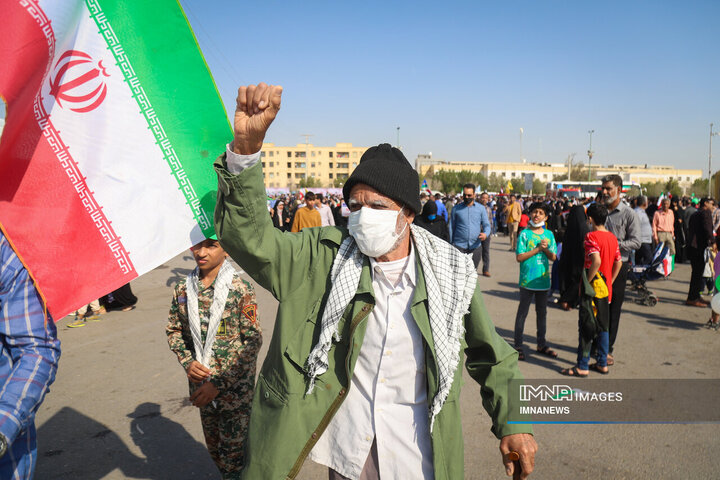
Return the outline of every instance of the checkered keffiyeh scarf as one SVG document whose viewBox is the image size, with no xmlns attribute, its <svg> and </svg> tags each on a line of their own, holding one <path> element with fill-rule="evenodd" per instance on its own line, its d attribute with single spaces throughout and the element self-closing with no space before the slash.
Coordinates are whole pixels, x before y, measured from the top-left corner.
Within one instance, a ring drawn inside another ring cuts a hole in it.
<svg viewBox="0 0 720 480">
<path fill-rule="evenodd" d="M 200 290 L 199 270 L 197 266 L 187 277 L 186 282 L 187 307 L 188 319 L 195 352 L 195 359 L 206 367 L 210 367 L 213 354 L 212 350 L 225 305 L 235 274 L 235 270 L 229 261 L 225 260 L 220 269 L 214 282 L 214 294 L 208 317 L 208 327 L 205 342 L 202 341 L 198 296 Z"/>
<path fill-rule="evenodd" d="M 449 244 L 441 240 L 422 228 L 411 224 L 411 233 L 424 276 L 427 290 L 429 317 L 437 360 L 439 377 L 438 391 L 430 406 L 431 432 L 435 417 L 440 411 L 450 391 L 460 354 L 461 340 L 464 333 L 463 318 L 468 310 L 477 283 L 477 274 L 470 255 L 463 254 Z M 309 386 L 308 393 L 312 393 L 316 377 L 326 372 L 329 366 L 328 357 L 333 338 L 337 343 L 340 339 L 338 328 L 340 318 L 354 296 L 360 279 L 364 258 L 351 235 L 343 241 L 332 266 L 331 275 L 332 286 L 321 321 L 320 337 L 308 357 L 306 367 Z"/>
</svg>

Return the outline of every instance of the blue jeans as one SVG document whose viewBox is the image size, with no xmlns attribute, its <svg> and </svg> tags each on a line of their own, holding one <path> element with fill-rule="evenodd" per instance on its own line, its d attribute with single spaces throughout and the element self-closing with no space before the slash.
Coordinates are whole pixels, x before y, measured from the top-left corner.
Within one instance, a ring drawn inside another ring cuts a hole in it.
<svg viewBox="0 0 720 480">
<path fill-rule="evenodd" d="M 600 333 L 599 333 L 596 339 L 597 345 L 597 354 L 598 352 L 597 362 L 600 367 L 607 367 L 607 357 L 609 345 L 609 332 L 605 331 Z M 589 364 L 590 356 L 583 356 L 583 350 L 581 346 L 578 347 L 577 368 L 580 370 L 589 370 Z M 582 344 L 582 338 L 579 343 Z"/>
</svg>

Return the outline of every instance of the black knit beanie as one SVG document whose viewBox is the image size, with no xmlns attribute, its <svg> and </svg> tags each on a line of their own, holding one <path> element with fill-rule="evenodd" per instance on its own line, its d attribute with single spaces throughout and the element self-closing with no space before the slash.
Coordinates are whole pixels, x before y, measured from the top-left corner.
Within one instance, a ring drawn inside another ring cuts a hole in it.
<svg viewBox="0 0 720 480">
<path fill-rule="evenodd" d="M 388 144 L 382 144 L 369 148 L 362 156 L 360 162 L 343 186 L 343 195 L 347 205 L 352 187 L 359 183 L 365 184 L 375 189 L 380 193 L 406 206 L 417 214 L 421 213 L 421 206 L 419 198 L 419 178 L 417 173 L 411 166 L 401 151 Z"/>
</svg>

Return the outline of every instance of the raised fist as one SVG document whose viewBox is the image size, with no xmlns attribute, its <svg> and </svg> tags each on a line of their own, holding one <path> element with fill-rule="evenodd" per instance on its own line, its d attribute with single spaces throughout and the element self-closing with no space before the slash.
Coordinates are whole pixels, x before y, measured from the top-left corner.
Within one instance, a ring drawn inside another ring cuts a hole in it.
<svg viewBox="0 0 720 480">
<path fill-rule="evenodd" d="M 234 119 L 234 136 L 233 151 L 239 154 L 248 155 L 258 152 L 261 148 L 266 132 L 278 113 L 281 103 L 282 87 L 261 83 L 257 85 L 241 86 L 238 91 L 237 104 Z"/>
</svg>

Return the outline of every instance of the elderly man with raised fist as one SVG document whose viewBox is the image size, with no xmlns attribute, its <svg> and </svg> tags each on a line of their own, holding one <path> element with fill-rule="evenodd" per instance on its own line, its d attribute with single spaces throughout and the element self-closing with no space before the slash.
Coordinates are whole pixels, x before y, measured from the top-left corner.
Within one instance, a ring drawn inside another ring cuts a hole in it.
<svg viewBox="0 0 720 480">
<path fill-rule="evenodd" d="M 244 479 L 294 478 L 307 457 L 329 467 L 330 479 L 424 478 L 455 479 L 465 478 L 459 396 L 464 356 L 469 374 L 481 385 L 482 403 L 491 417 L 507 474 L 524 479 L 532 472 L 537 448 L 530 426 L 509 423 L 509 414 L 519 400 L 510 395 L 510 381 L 521 378 L 517 365 L 517 353 L 497 334 L 486 310 L 471 258 L 411 222 L 421 210 L 417 174 L 399 150 L 385 143 L 368 149 L 343 187 L 343 196 L 351 212 L 347 229 L 333 226 L 310 228 L 291 234 L 274 229 L 267 211 L 260 152 L 266 132 L 280 110 L 282 87 L 262 84 L 239 88 L 234 124 L 235 138 L 215 164 L 220 185 L 214 221 L 220 242 L 233 259 L 280 302 L 268 355 L 260 372 L 251 415 Z"/>
</svg>

